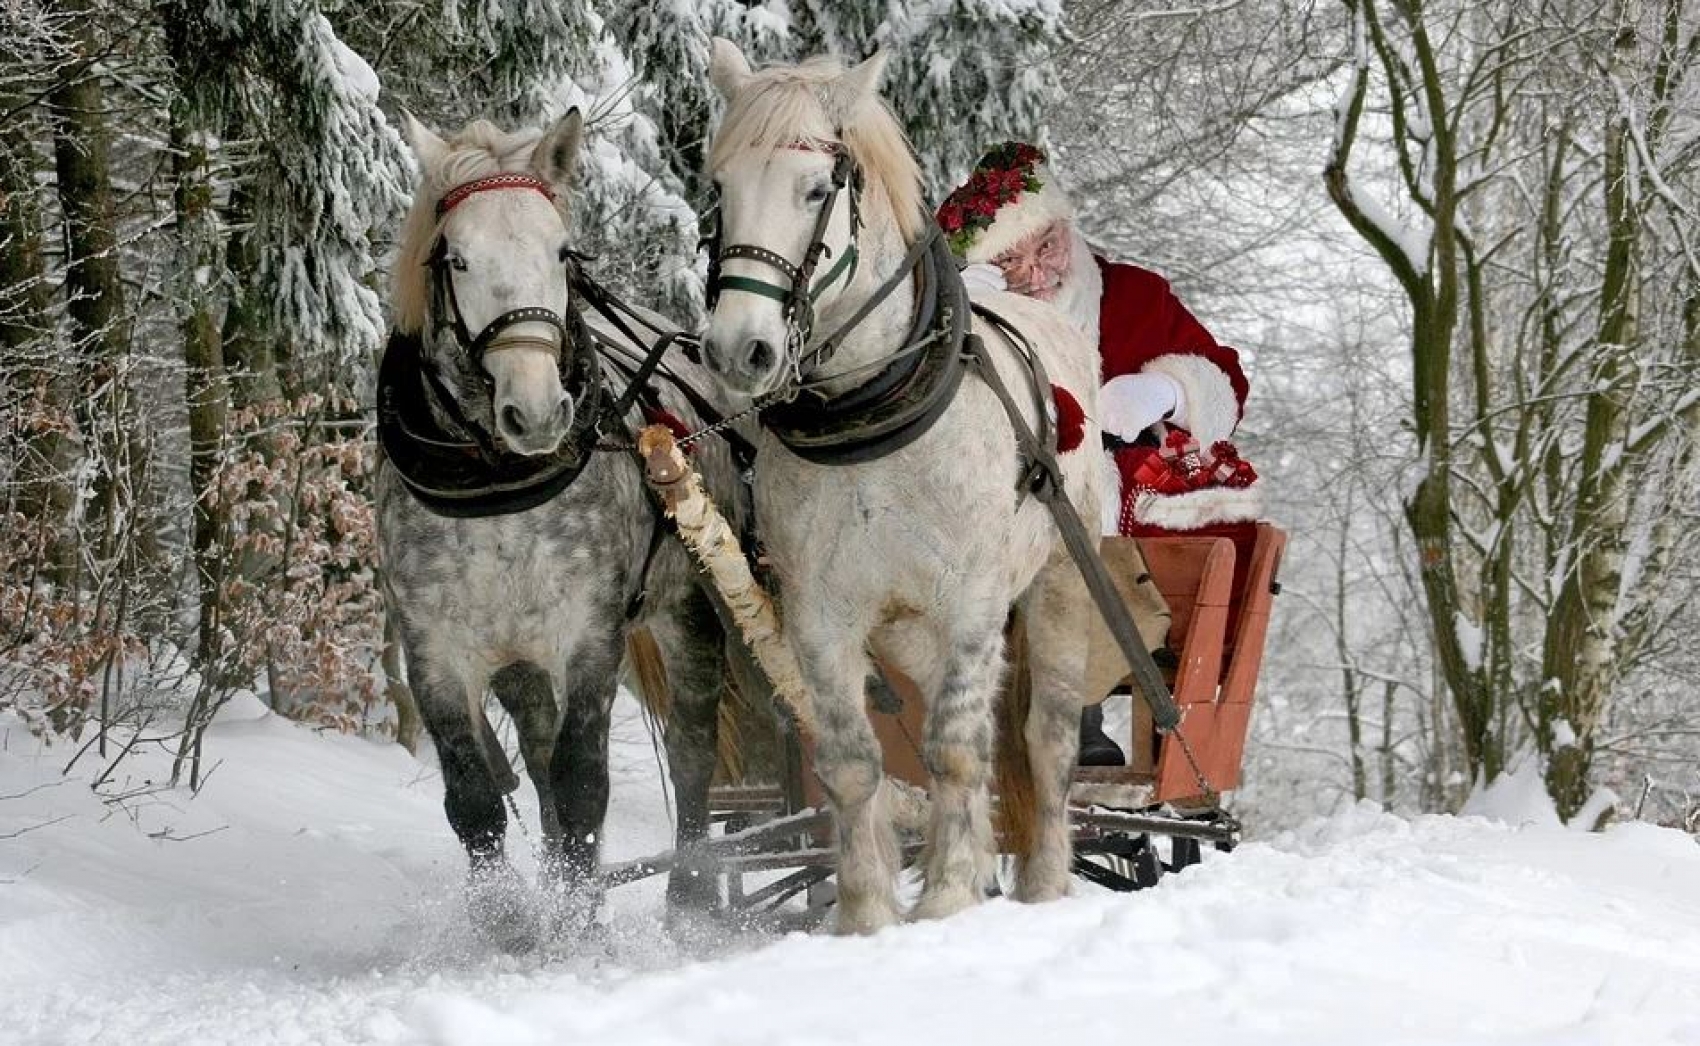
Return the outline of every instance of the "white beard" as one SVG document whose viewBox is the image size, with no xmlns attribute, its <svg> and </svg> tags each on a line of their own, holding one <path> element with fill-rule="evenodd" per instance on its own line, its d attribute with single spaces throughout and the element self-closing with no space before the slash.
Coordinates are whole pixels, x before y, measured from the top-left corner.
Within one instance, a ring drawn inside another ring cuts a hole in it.
<svg viewBox="0 0 1700 1046">
<path fill-rule="evenodd" d="M 1100 308 L 1103 289 L 1102 275 L 1083 236 L 1077 231 L 1071 231 L 1072 246 L 1068 271 L 1052 301 L 1095 345 L 1099 339 Z"/>
</svg>

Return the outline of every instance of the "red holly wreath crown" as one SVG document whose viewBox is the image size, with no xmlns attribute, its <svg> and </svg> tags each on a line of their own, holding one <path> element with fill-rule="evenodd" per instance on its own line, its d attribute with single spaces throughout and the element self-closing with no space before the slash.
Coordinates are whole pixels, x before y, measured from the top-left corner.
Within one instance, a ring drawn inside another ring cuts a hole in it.
<svg viewBox="0 0 1700 1046">
<path fill-rule="evenodd" d="M 1045 154 L 1035 146 L 1010 140 L 993 147 L 980 158 L 967 182 L 953 191 L 938 208 L 936 219 L 947 236 L 950 247 L 958 255 L 964 255 L 980 233 L 991 226 L 998 211 L 1004 206 L 1019 199 L 1023 193 L 1036 193 L 1044 186 L 1036 172 L 1037 165 L 1046 162 Z"/>
</svg>

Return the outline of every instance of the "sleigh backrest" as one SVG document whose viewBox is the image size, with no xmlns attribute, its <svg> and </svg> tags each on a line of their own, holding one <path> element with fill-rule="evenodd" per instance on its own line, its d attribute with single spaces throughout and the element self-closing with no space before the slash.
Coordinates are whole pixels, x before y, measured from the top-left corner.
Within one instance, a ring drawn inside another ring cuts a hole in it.
<svg viewBox="0 0 1700 1046">
<path fill-rule="evenodd" d="M 1183 709 L 1182 728 L 1212 789 L 1220 793 L 1238 787 L 1258 671 L 1261 666 L 1280 559 L 1286 543 L 1286 534 L 1267 522 L 1216 528 L 1221 533 L 1149 536 L 1140 539 L 1151 573 L 1170 604 L 1174 619 L 1170 644 L 1180 658 L 1173 685 L 1175 700 Z M 1203 790 L 1179 745 L 1164 742 L 1156 755 L 1157 801 L 1181 802 L 1198 798 Z M 1136 705 L 1135 736 L 1141 738 L 1151 722 Z"/>
</svg>

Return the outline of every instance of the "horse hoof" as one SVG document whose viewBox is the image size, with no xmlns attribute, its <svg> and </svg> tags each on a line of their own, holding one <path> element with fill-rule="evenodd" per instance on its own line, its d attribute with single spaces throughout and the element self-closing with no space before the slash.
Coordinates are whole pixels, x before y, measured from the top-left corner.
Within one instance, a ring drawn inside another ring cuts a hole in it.
<svg viewBox="0 0 1700 1046">
<path fill-rule="evenodd" d="M 523 881 L 509 866 L 503 864 L 476 869 L 469 877 L 467 888 L 467 909 L 472 924 L 483 938 L 494 947 L 509 954 L 521 954 L 534 950 L 538 943 L 537 921 L 530 892 Z"/>
<path fill-rule="evenodd" d="M 900 922 L 900 916 L 894 905 L 884 904 L 869 904 L 852 907 L 844 905 L 841 896 L 832 932 L 840 936 L 871 935 Z"/>
<path fill-rule="evenodd" d="M 1066 898 L 1069 894 L 1067 881 L 1060 884 L 1050 883 L 1028 885 L 1019 884 L 1013 896 L 1017 902 L 1030 904 L 1045 903 Z"/>
<path fill-rule="evenodd" d="M 935 920 L 949 917 L 975 905 L 980 900 L 976 892 L 968 888 L 949 887 L 937 889 L 926 889 L 910 915 L 911 921 Z"/>
<path fill-rule="evenodd" d="M 574 886 L 557 885 L 548 890 L 546 904 L 547 915 L 554 936 L 592 942 L 601 928 L 598 918 L 603 906 L 604 894 L 602 890 L 584 885 Z"/>
<path fill-rule="evenodd" d="M 741 933 L 749 928 L 739 914 L 712 907 L 682 907 L 669 903 L 663 922 L 669 938 L 684 954 L 694 957 L 707 957 L 724 953 Z"/>
<path fill-rule="evenodd" d="M 689 913 L 715 912 L 721 905 L 720 887 L 717 876 L 681 869 L 673 872 L 668 881 L 666 897 L 669 914 L 674 912 Z"/>
</svg>

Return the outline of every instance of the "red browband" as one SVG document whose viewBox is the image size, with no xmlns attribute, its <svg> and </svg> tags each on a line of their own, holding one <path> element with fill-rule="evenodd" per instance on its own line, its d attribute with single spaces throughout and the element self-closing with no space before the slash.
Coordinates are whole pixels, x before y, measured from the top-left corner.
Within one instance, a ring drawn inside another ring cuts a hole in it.
<svg viewBox="0 0 1700 1046">
<path fill-rule="evenodd" d="M 516 173 L 505 173 L 472 180 L 461 184 L 448 191 L 437 203 L 436 212 L 440 218 L 469 197 L 480 192 L 499 190 L 522 189 L 536 191 L 552 202 L 555 198 L 555 193 L 548 183 L 534 176 Z"/>
</svg>

